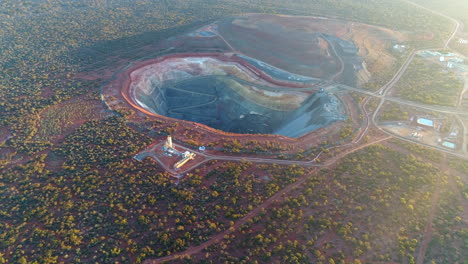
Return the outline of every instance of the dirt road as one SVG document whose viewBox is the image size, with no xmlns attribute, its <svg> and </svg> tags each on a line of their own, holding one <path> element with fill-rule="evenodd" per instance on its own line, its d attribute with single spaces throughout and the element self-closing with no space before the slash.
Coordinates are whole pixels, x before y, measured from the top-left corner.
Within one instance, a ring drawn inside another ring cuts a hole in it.
<svg viewBox="0 0 468 264">
<path fill-rule="evenodd" d="M 465 74 L 464 77 L 464 87 L 462 91 L 459 96 L 457 105 L 459 109 L 460 107 L 461 109 L 464 94 L 468 92 L 468 74 Z"/>
<path fill-rule="evenodd" d="M 448 38 L 444 44 L 443 49 L 447 49 L 451 41 L 454 39 L 460 28 L 462 26 L 459 21 L 451 17 L 439 12 L 420 5 L 408 0 L 405 0 L 406 2 L 411 4 L 421 9 L 423 9 L 439 16 L 441 16 L 451 21 L 454 25 L 454 29 L 452 33 L 449 38 Z"/>
<path fill-rule="evenodd" d="M 438 178 L 438 183 L 434 186 L 436 186 L 434 193 L 431 200 L 431 208 L 429 214 L 428 221 L 425 229 L 424 236 L 417 258 L 417 264 L 423 264 L 428 245 L 431 240 L 432 236 L 432 225 L 437 208 L 438 203 L 440 194 L 440 188 L 437 188 L 440 182 L 441 175 L 448 172 L 449 168 L 448 167 L 447 156 L 448 155 L 444 154 L 444 159 L 442 164 L 441 173 Z"/>
<path fill-rule="evenodd" d="M 337 77 L 341 75 L 343 73 L 345 65 L 343 60 L 341 56 L 340 56 L 336 50 L 334 43 L 333 43 L 327 39 L 328 38 L 323 35 L 325 34 L 321 34 L 322 39 L 324 39 L 330 46 L 335 55 L 339 60 L 340 64 L 340 70 L 336 73 L 330 78 L 331 81 L 335 81 Z"/>
</svg>

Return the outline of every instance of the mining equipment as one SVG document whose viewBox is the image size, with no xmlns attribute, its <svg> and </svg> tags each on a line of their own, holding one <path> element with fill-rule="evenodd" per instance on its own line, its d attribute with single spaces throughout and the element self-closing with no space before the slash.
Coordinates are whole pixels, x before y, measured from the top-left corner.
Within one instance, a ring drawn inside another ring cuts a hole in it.
<svg viewBox="0 0 468 264">
<path fill-rule="evenodd" d="M 164 145 L 162 149 L 164 151 L 169 151 L 170 149 L 174 150 L 172 141 L 172 137 L 169 135 L 166 140 Z"/>
<path fill-rule="evenodd" d="M 174 155 L 183 157 L 182 158 L 182 159 L 178 161 L 178 162 L 174 164 L 174 169 L 179 169 L 189 161 L 193 159 L 197 155 L 194 153 L 192 153 L 188 151 L 183 152 L 183 153 L 175 149 L 175 148 L 172 142 L 172 137 L 169 135 L 166 140 L 162 149 L 164 152 L 165 150 L 166 155 L 170 156 Z"/>
<path fill-rule="evenodd" d="M 187 151 L 183 153 L 182 154 L 182 160 L 178 161 L 174 166 L 175 169 L 179 169 L 181 167 L 190 160 L 195 159 L 193 158 L 197 155 L 194 153 L 192 153 L 188 151 Z"/>
</svg>

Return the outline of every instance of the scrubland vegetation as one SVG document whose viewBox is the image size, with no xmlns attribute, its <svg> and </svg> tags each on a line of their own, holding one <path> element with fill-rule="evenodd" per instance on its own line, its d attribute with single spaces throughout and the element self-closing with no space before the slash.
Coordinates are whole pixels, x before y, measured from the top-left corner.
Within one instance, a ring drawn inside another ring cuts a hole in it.
<svg viewBox="0 0 468 264">
<path fill-rule="evenodd" d="M 406 99 L 428 104 L 433 104 L 447 106 L 455 106 L 459 95 L 463 88 L 463 81 L 452 72 L 448 72 L 446 68 L 437 64 L 426 60 L 422 58 L 416 57 L 411 63 L 407 71 L 400 80 L 395 87 L 396 95 Z"/>
<path fill-rule="evenodd" d="M 457 194 L 464 188 L 464 184 L 430 163 L 414 156 L 403 154 L 384 146 L 373 146 L 347 157 L 333 170 L 324 170 L 310 177 L 301 188 L 273 206 L 241 228 L 240 233 L 232 234 L 221 243 L 190 259 L 179 263 L 207 263 L 203 260 L 205 256 L 222 261 L 241 263 L 369 263 L 380 261 L 402 263 L 414 263 L 422 242 L 426 235 L 425 229 L 432 213 L 436 215 L 433 220 L 434 231 L 437 235 L 430 243 L 426 255 L 428 264 L 432 259 L 438 263 L 454 263 L 467 257 L 462 241 L 466 238 L 466 229 L 459 217 L 463 210 L 460 204 L 466 204 L 466 200 Z M 457 181 L 457 185 L 451 186 L 452 179 Z M 432 205 L 434 201 L 435 213 Z M 443 244 L 443 248 L 437 247 Z"/>
<path fill-rule="evenodd" d="M 240 164 L 228 163 L 221 164 L 204 176 L 197 170 L 178 185 L 152 161 L 146 159 L 142 164 L 131 158 L 140 145 L 132 142 L 138 142 L 144 145 L 149 143 L 148 139 L 129 129 L 120 118 L 112 118 L 101 121 L 88 122 L 67 137 L 62 145 L 54 150 L 54 156 L 63 160 L 61 165 L 51 165 L 45 156 L 41 156 L 23 165 L 5 169 L 1 177 L 2 185 L 0 192 L 2 207 L 0 211 L 1 226 L 0 236 L 2 256 L 10 262 L 43 263 L 78 263 L 91 261 L 100 263 L 119 262 L 132 263 L 151 257 L 158 257 L 182 250 L 205 240 L 212 234 L 228 228 L 232 222 L 243 216 L 267 198 L 294 181 L 298 177 L 304 174 L 304 170 L 298 167 L 260 166 L 261 175 L 252 171 L 255 165 L 247 163 Z"/>
<path fill-rule="evenodd" d="M 403 110 L 401 105 L 393 103 L 386 102 L 384 111 L 379 115 L 379 120 L 384 121 L 405 121 L 409 120 L 409 112 Z"/>
<path fill-rule="evenodd" d="M 89 72 L 112 66 L 121 59 L 134 59 L 143 54 L 142 47 L 175 34 L 224 16 L 246 12 L 335 15 L 394 28 L 434 34 L 434 40 L 420 40 L 425 45 L 440 43 L 450 25 L 447 21 L 411 7 L 402 8 L 403 2 L 378 0 L 362 1 L 283 1 L 263 0 L 255 1 L 201 0 L 128 1 L 2 0 L 0 11 L 0 132 L 11 136 L 0 146 L 0 263 L 138 263 L 145 259 L 169 255 L 205 241 L 212 235 L 229 228 L 238 220 L 275 193 L 310 171 L 304 168 L 242 163 L 210 163 L 189 175 L 178 185 L 152 161 L 137 162 L 132 155 L 153 141 L 135 124 L 131 124 L 117 113 L 99 112 L 107 109 L 98 107 L 100 85 L 105 81 L 102 76 L 93 80 L 82 78 Z M 466 227 L 459 220 L 460 205 L 466 204 L 466 189 L 462 181 L 443 175 L 437 167 L 412 155 L 401 154 L 385 147 L 379 146 L 363 150 L 346 158 L 335 170 L 325 170 L 311 176 L 307 183 L 284 200 L 274 205 L 215 247 L 187 262 L 205 263 L 203 259 L 234 261 L 239 263 L 272 262 L 301 263 L 362 263 L 368 260 L 412 263 L 424 232 L 437 182 L 443 183 L 437 209 L 434 241 L 429 245 L 428 258 L 447 263 L 466 259 Z M 466 176 L 466 161 L 453 161 L 454 167 Z M 258 148 L 279 148 L 275 145 L 262 145 Z"/>
</svg>

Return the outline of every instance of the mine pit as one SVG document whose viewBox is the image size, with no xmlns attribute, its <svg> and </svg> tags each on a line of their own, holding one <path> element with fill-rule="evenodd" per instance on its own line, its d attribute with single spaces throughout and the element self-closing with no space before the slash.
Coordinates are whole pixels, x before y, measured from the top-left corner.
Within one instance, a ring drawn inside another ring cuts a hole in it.
<svg viewBox="0 0 468 264">
<path fill-rule="evenodd" d="M 398 33 L 362 24 L 334 19 L 322 19 L 314 17 L 300 17 L 257 14 L 251 14 L 243 16 L 228 17 L 194 30 L 154 43 L 154 55 L 150 54 L 143 59 L 132 62 L 118 73 L 114 81 L 104 89 L 103 99 L 110 108 L 147 117 L 151 116 L 158 120 L 164 119 L 172 123 L 182 119 L 211 132 L 232 136 L 243 134 L 269 134 L 297 138 L 322 132 L 339 122 L 356 118 L 355 107 L 347 95 L 337 94 L 336 83 L 354 87 L 359 86 L 369 81 L 372 75 L 368 69 L 384 69 L 393 62 L 385 59 L 385 43 L 380 40 L 381 35 L 400 43 L 405 36 Z"/>
<path fill-rule="evenodd" d="M 175 54 L 156 59 L 152 62 L 131 71 L 128 76 L 129 80 L 123 92 L 132 105 L 150 114 L 195 122 L 227 132 L 246 134 L 275 134 L 290 137 L 298 137 L 346 118 L 344 107 L 337 97 L 318 88 L 320 80 L 310 77 L 292 74 L 255 59 L 235 54 Z"/>
</svg>

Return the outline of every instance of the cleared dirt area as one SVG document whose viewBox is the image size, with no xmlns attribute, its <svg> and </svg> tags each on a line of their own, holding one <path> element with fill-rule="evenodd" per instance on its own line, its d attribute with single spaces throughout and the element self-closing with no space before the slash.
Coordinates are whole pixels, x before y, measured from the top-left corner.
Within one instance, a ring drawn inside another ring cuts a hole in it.
<svg viewBox="0 0 468 264">
<path fill-rule="evenodd" d="M 336 19 L 309 17 L 281 16 L 262 14 L 252 14 L 219 22 L 219 32 L 230 44 L 233 48 L 240 52 L 294 73 L 325 79 L 329 78 L 341 70 L 339 60 L 332 50 L 332 45 L 336 48 L 338 55 L 344 59 L 345 65 L 344 74 L 349 76 L 342 76 L 337 80 L 353 86 L 358 81 L 356 76 L 351 76 L 357 73 L 369 70 L 370 74 L 383 70 L 394 63 L 395 59 L 389 51 L 390 43 L 401 43 L 408 40 L 409 36 L 403 33 L 394 31 L 384 28 Z"/>
<path fill-rule="evenodd" d="M 109 115 L 102 107 L 102 103 L 98 100 L 94 99 L 89 95 L 84 95 L 63 102 L 46 109 L 40 114 L 41 118 L 38 127 L 37 132 L 34 136 L 34 140 L 40 141 L 57 140 L 81 125 L 85 122 L 91 120 L 95 120 L 104 118 Z"/>
<path fill-rule="evenodd" d="M 413 140 L 418 141 L 424 144 L 429 145 L 438 146 L 441 136 L 441 135 L 435 131 L 430 129 L 423 130 L 403 124 L 398 126 L 398 123 L 391 124 L 390 122 L 386 124 L 382 125 L 383 128 L 397 135 L 408 138 Z M 417 133 L 419 137 L 412 136 L 413 133 Z"/>
</svg>

